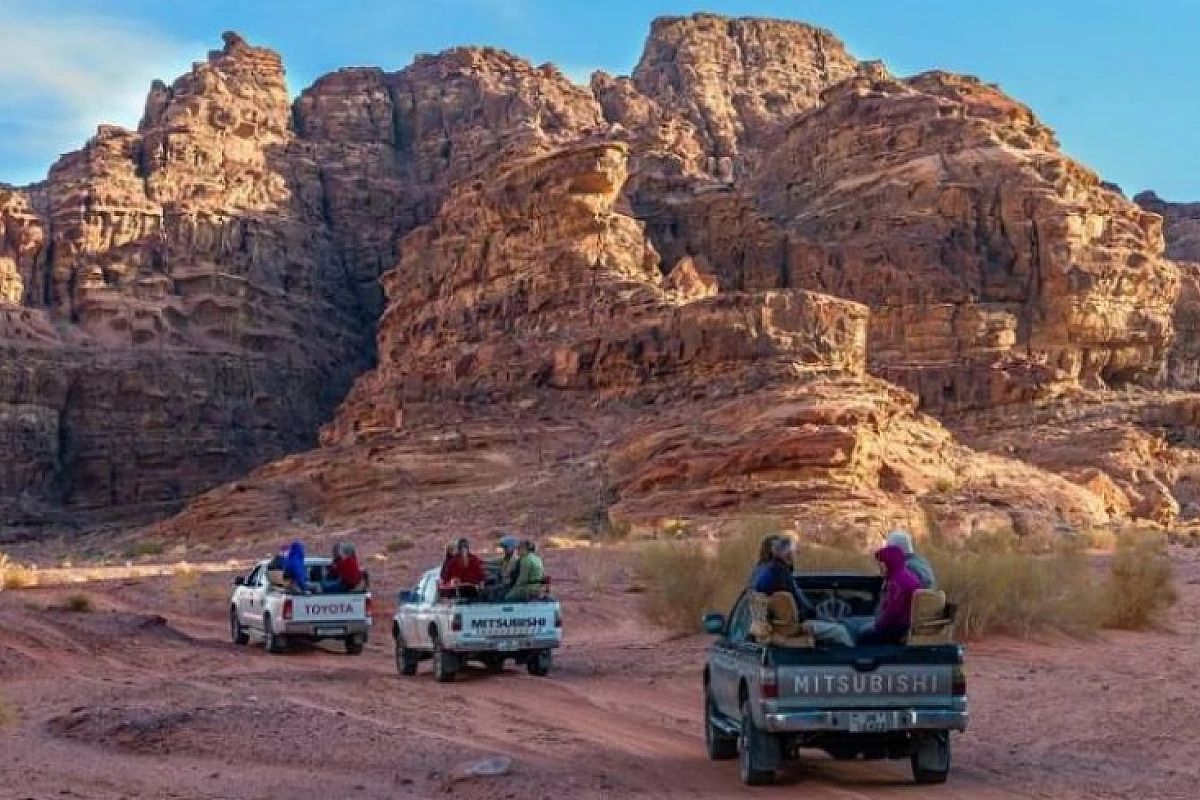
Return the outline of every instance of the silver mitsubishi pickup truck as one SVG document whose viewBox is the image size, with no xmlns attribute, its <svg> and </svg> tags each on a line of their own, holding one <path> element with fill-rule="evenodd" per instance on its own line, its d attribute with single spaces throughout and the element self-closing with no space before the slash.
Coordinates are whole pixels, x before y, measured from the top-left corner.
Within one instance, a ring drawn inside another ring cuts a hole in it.
<svg viewBox="0 0 1200 800">
<path fill-rule="evenodd" d="M 705 614 L 704 629 L 718 637 L 709 650 L 704 671 L 705 724 L 708 755 L 713 760 L 739 760 L 741 781 L 748 785 L 770 784 L 785 760 L 797 758 L 800 749 L 821 749 L 837 760 L 909 759 L 917 783 L 945 783 L 950 769 L 950 732 L 966 730 L 968 718 L 963 648 L 957 644 L 865 646 L 818 645 L 806 648 L 757 643 L 751 636 L 750 593 L 744 593 L 727 617 L 718 613 Z M 881 596 L 882 578 L 862 575 L 798 575 L 797 582 L 823 619 L 860 626 L 870 621 Z"/>
</svg>

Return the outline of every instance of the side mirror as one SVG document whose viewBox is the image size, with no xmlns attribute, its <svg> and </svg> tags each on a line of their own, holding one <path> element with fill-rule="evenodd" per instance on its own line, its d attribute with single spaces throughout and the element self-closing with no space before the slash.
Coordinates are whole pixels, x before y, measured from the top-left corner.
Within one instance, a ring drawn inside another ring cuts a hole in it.
<svg viewBox="0 0 1200 800">
<path fill-rule="evenodd" d="M 724 632 L 726 621 L 723 614 L 712 612 L 708 612 L 703 617 L 703 626 L 706 633 L 713 635 L 718 635 Z"/>
<path fill-rule="evenodd" d="M 398 592 L 398 604 L 414 604 L 417 600 L 416 594 L 414 591 L 405 590 Z"/>
<path fill-rule="evenodd" d="M 235 577 L 233 582 L 234 586 L 245 586 L 245 578 L 242 576 Z"/>
</svg>

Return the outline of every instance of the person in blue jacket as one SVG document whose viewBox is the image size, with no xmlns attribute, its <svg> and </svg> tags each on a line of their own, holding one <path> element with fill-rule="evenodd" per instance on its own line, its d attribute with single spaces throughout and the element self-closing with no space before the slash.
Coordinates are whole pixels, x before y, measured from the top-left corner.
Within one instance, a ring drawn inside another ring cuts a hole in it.
<svg viewBox="0 0 1200 800">
<path fill-rule="evenodd" d="M 284 562 L 284 578 L 293 582 L 301 591 L 306 593 L 310 590 L 307 573 L 304 547 L 300 541 L 294 541 L 290 546 Z"/>
<path fill-rule="evenodd" d="M 770 545 L 771 559 L 759 564 L 752 579 L 751 588 L 756 592 L 768 595 L 783 591 L 791 593 L 794 597 L 801 620 L 805 621 L 818 618 L 816 608 L 797 585 L 793 577 L 795 546 L 793 540 L 785 536 L 774 537 Z"/>
</svg>

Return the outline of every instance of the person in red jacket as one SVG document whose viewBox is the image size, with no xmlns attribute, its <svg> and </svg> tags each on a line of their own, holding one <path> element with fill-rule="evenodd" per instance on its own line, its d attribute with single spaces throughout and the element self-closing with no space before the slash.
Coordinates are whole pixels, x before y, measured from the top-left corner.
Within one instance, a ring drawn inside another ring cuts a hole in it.
<svg viewBox="0 0 1200 800">
<path fill-rule="evenodd" d="M 457 544 L 457 553 L 454 557 L 447 559 L 442 568 L 440 577 L 443 589 L 458 589 L 466 586 L 473 587 L 475 593 L 485 583 L 486 577 L 484 564 L 480 558 L 470 552 L 470 547 L 468 539 L 460 538 Z"/>
<path fill-rule="evenodd" d="M 348 592 L 356 591 L 363 581 L 364 577 L 355 552 L 352 547 L 344 543 L 339 543 L 334 546 L 332 563 L 328 572 L 339 581 L 341 590 Z"/>
</svg>

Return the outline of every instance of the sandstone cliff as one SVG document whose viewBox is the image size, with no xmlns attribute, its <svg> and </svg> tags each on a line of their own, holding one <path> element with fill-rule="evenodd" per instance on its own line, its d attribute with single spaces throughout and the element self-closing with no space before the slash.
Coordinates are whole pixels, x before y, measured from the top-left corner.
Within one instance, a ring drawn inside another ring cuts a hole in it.
<svg viewBox="0 0 1200 800">
<path fill-rule="evenodd" d="M 368 522 L 372 514 L 412 513 L 437 530 L 478 527 L 516 515 L 548 530 L 586 501 L 615 521 L 767 512 L 873 530 L 893 522 L 955 531 L 1079 528 L 1140 516 L 1166 524 L 1194 514 L 1191 395 L 1159 392 L 1164 376 L 1178 390 L 1196 386 L 1195 270 L 1164 258 L 1163 215 L 1174 259 L 1187 242 L 1187 210 L 1134 203 L 1059 151 L 1054 135 L 1024 106 L 976 79 L 936 72 L 898 80 L 877 63 L 857 63 L 831 33 L 797 23 L 701 16 L 657 20 L 632 76 L 593 75 L 590 90 L 572 85 L 560 72 L 490 48 L 456 48 L 393 72 L 349 68 L 321 78 L 289 106 L 278 56 L 235 37 L 172 86 L 154 85 L 138 132 L 106 128 L 35 187 L 0 190 L 0 309 L 8 358 L 0 375 L 0 433 L 15 455 L 0 473 L 0 494 L 24 508 L 157 508 L 312 441 L 321 423 L 320 448 L 273 463 L 203 497 L 166 529 L 189 533 Z"/>
</svg>

